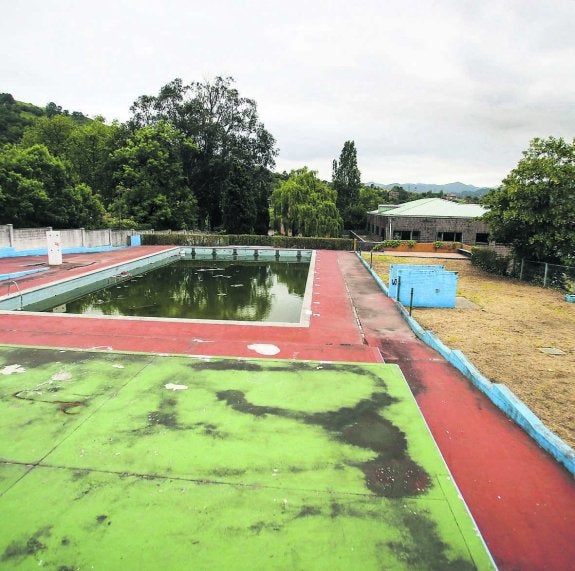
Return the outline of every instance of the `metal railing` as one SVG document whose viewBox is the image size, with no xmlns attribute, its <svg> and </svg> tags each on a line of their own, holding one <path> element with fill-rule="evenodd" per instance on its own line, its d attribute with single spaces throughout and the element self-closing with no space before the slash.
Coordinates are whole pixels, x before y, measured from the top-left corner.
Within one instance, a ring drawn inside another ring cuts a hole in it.
<svg viewBox="0 0 575 571">
<path fill-rule="evenodd" d="M 7 296 L 9 296 L 10 295 L 11 285 L 14 284 L 19 295 L 20 299 L 20 310 L 22 310 L 23 306 L 23 296 L 22 292 L 19 287 L 18 283 L 14 280 L 10 280 L 8 283 L 8 287 Z"/>
</svg>

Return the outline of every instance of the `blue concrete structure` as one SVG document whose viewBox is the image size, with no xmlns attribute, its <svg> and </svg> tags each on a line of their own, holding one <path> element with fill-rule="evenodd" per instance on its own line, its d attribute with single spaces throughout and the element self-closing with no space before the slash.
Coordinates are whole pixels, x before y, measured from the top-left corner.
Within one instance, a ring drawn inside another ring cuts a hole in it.
<svg viewBox="0 0 575 571">
<path fill-rule="evenodd" d="M 21 277 L 27 275 L 44 271 L 48 271 L 49 267 L 45 267 L 32 270 L 22 271 L 4 274 L 0 274 L 0 281 L 8 279 L 13 279 Z"/>
<path fill-rule="evenodd" d="M 442 265 L 421 265 L 399 264 L 390 264 L 389 275 L 389 284 L 387 292 L 387 296 L 397 299 L 397 295 L 399 280 L 399 272 L 410 270 L 431 271 L 445 271 L 445 267 Z"/>
<path fill-rule="evenodd" d="M 419 265 L 390 265 L 388 296 L 396 298 L 403 306 L 413 305 L 413 307 L 436 307 L 451 308 L 455 307 L 458 277 L 457 272 L 446 271 L 444 266 L 438 265 L 433 266 Z"/>
<path fill-rule="evenodd" d="M 465 376 L 501 410 L 521 427 L 545 450 L 566 468 L 571 474 L 575 476 L 575 451 L 545 426 L 541 420 L 504 384 L 494 383 L 480 373 L 461 351 L 449 348 L 440 341 L 438 337 L 429 331 L 423 329 L 406 311 L 401 305 L 397 304 L 398 308 L 416 336 L 439 353 Z"/>
</svg>

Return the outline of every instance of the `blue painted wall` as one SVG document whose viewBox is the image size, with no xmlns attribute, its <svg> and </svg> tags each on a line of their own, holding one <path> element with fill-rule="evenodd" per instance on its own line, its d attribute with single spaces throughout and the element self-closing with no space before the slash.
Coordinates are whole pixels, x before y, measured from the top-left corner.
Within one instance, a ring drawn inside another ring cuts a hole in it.
<svg viewBox="0 0 575 571">
<path fill-rule="evenodd" d="M 390 269 L 390 282 L 388 296 L 397 298 L 405 307 L 411 304 L 415 307 L 455 308 L 458 276 L 456 272 L 446 271 L 444 266 L 432 266 L 392 265 Z M 413 288 L 413 299 L 411 302 L 411 292 Z"/>
<path fill-rule="evenodd" d="M 45 267 L 32 270 L 22 271 L 4 274 L 0 274 L 0 281 L 8 279 L 13 279 L 21 277 L 27 275 L 40 272 L 49 270 L 49 267 Z"/>
<path fill-rule="evenodd" d="M 47 248 L 34 249 L 28 250 L 16 250 L 12 248 L 0 248 L 0 258 L 33 256 L 47 256 Z M 95 253 L 108 251 L 125 248 L 127 246 L 98 246 L 96 247 L 86 247 L 64 248 L 62 251 L 63 254 Z"/>
<path fill-rule="evenodd" d="M 442 265 L 420 265 L 398 264 L 390 264 L 389 277 L 388 296 L 397 299 L 397 291 L 399 272 L 401 271 L 412 270 L 445 271 L 445 267 Z"/>
</svg>

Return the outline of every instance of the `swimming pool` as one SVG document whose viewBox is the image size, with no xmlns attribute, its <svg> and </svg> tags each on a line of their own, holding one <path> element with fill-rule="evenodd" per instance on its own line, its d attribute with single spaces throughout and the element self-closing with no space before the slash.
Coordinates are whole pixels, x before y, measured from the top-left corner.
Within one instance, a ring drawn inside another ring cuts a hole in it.
<svg viewBox="0 0 575 571">
<path fill-rule="evenodd" d="M 189 248 L 175 248 L 70 279 L 35 288 L 0 298 L 0 310 L 8 309 L 34 313 L 49 311 L 69 316 L 148 319 L 172 319 L 191 321 L 273 325 L 309 326 L 315 252 L 308 250 L 285 250 L 254 248 Z"/>
</svg>

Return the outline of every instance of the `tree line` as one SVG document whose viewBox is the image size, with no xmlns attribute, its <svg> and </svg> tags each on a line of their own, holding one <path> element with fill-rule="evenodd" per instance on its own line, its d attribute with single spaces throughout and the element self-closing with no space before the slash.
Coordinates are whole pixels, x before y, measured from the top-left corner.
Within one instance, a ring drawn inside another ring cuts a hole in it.
<svg viewBox="0 0 575 571">
<path fill-rule="evenodd" d="M 131 106 L 131 116 L 128 122 L 107 124 L 103 117 L 89 118 L 77 111 L 70 112 L 51 102 L 43 108 L 15 100 L 11 94 L 0 94 L 0 222 L 25 227 L 43 226 L 96 228 L 101 227 L 220 230 L 232 233 L 266 234 L 271 226 L 279 232 L 294 235 L 340 236 L 343 228 L 363 229 L 367 213 L 383 201 L 395 201 L 394 193 L 362 185 L 354 141 L 346 141 L 338 161 L 334 159 L 332 182 L 320 180 L 317 173 L 305 167 L 278 175 L 272 171 L 277 150 L 274 138 L 259 120 L 255 101 L 239 95 L 232 78 L 218 77 L 213 81 L 184 83 L 178 78 L 162 87 L 157 95 L 142 95 Z M 400 188 L 404 200 L 412 197 Z"/>
<path fill-rule="evenodd" d="M 259 119 L 255 101 L 239 95 L 232 77 L 218 77 L 212 81 L 185 83 L 177 78 L 160 89 L 157 95 L 142 95 L 133 103 L 129 121 L 107 124 L 103 117 L 89 118 L 79 111 L 70 112 L 51 102 L 44 108 L 14 100 L 11 94 L 0 94 L 0 224 L 10 223 L 20 227 L 151 228 L 157 229 L 222 231 L 232 234 L 267 234 L 270 228 L 287 235 L 338 237 L 344 229 L 364 229 L 366 214 L 382 203 L 400 203 L 441 194 L 408 192 L 399 186 L 389 191 L 362 184 L 354 141 L 346 141 L 338 159 L 333 160 L 332 181 L 320 180 L 317 172 L 304 167 L 280 174 L 273 172 L 278 151 L 275 139 Z M 485 216 L 495 240 L 510 244 L 516 253 L 540 261 L 575 263 L 575 142 L 552 137 L 534 139 L 518 164 L 503 181 L 499 188 L 491 190 L 481 201 L 490 210 Z"/>
<path fill-rule="evenodd" d="M 272 170 L 277 152 L 274 139 L 259 120 L 255 102 L 240 95 L 233 85 L 233 79 L 217 77 L 213 82 L 193 82 L 186 86 L 179 78 L 161 88 L 158 94 L 141 96 L 132 105 L 130 119 L 124 123 L 114 122 L 109 126 L 101 116 L 92 120 L 77 112 L 70 113 L 51 103 L 43 109 L 16 101 L 10 94 L 0 94 L 0 221 L 20 226 L 149 227 L 160 229 L 219 229 L 239 233 L 267 233 L 269 226 L 269 198 L 274 180 Z"/>
</svg>

